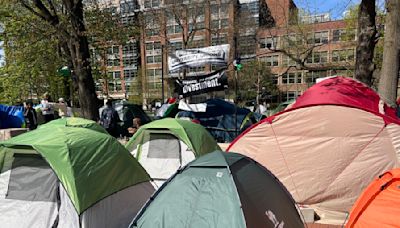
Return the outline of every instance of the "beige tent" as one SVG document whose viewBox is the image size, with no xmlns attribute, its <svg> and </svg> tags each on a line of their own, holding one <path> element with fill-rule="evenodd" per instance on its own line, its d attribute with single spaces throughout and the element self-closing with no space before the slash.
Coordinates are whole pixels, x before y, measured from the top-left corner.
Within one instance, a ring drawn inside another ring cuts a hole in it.
<svg viewBox="0 0 400 228">
<path fill-rule="evenodd" d="M 320 223 L 340 224 L 344 222 L 352 206 L 365 187 L 376 177 L 385 171 L 399 166 L 400 144 L 400 122 L 393 109 L 387 107 L 373 90 L 358 82 L 348 78 L 337 77 L 324 80 L 312 87 L 301 96 L 291 108 L 268 118 L 246 131 L 233 142 L 227 150 L 242 153 L 262 164 L 274 173 L 291 193 L 298 203 L 312 207 L 321 218 Z"/>
</svg>

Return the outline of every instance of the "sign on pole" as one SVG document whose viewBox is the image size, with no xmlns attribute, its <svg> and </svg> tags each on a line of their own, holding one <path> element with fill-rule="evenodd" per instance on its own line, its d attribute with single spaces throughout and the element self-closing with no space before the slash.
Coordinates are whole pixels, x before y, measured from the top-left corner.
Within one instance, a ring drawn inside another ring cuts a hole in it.
<svg viewBox="0 0 400 228">
<path fill-rule="evenodd" d="M 178 50 L 168 56 L 168 63 L 169 71 L 174 72 L 182 68 L 187 67 L 198 67 L 202 66 L 206 64 L 211 64 L 223 66 L 227 65 L 229 56 L 229 44 L 223 44 L 225 45 L 212 46 L 201 48 L 190 49 L 182 50 Z"/>
<path fill-rule="evenodd" d="M 179 95 L 181 95 L 184 97 L 206 93 L 210 91 L 218 91 L 223 90 L 228 87 L 227 78 L 225 71 L 221 71 L 214 73 L 200 76 L 188 77 L 182 80 L 176 80 L 176 88 L 178 88 Z"/>
</svg>

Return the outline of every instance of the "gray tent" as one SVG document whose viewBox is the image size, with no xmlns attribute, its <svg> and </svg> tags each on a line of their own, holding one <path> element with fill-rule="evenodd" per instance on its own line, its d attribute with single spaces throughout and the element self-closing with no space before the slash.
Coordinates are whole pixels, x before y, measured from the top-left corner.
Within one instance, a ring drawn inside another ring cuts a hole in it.
<svg viewBox="0 0 400 228">
<path fill-rule="evenodd" d="M 154 194 L 134 219 L 130 227 L 153 228 L 159 227 L 190 228 L 222 227 L 237 228 L 251 227 L 278 228 L 288 227 L 293 228 L 304 227 L 292 197 L 275 176 L 252 159 L 236 153 L 226 153 L 218 151 L 200 157 L 187 165 L 184 169 L 180 170 Z"/>
</svg>

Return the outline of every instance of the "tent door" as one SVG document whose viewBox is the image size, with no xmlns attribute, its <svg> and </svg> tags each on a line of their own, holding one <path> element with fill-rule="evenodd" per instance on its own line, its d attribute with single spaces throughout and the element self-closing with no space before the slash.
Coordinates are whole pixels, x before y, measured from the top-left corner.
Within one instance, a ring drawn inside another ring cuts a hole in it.
<svg viewBox="0 0 400 228">
<path fill-rule="evenodd" d="M 186 164 L 195 158 L 193 152 L 188 153 L 186 145 L 174 135 L 169 133 L 157 133 L 151 132 L 145 136 L 144 142 L 139 159 L 139 161 L 153 179 L 157 181 L 165 181 L 181 167 Z M 188 158 L 189 156 L 186 154 L 191 154 L 193 158 Z"/>
<path fill-rule="evenodd" d="M 12 165 L 3 166 L 0 175 L 0 221 L 1 227 L 51 227 L 54 223 L 58 215 L 57 205 L 58 179 L 48 164 L 38 154 L 17 154 L 10 151 L 6 153 L 4 162 Z"/>
</svg>

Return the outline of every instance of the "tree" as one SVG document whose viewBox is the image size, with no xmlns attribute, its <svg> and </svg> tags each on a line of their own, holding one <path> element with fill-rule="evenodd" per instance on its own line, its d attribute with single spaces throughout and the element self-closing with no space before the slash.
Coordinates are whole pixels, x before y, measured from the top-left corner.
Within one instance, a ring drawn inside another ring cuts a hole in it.
<svg viewBox="0 0 400 228">
<path fill-rule="evenodd" d="M 386 103 L 394 107 L 396 106 L 397 91 L 398 83 L 400 59 L 400 0 L 386 0 L 386 11 L 387 9 L 385 24 L 385 34 L 384 43 L 383 60 L 381 73 L 380 77 L 378 90 L 381 97 Z"/>
<path fill-rule="evenodd" d="M 95 91 L 95 86 L 91 70 L 89 46 L 88 40 L 86 36 L 86 25 L 85 25 L 83 9 L 84 7 L 83 0 L 63 0 L 62 3 L 55 0 L 49 0 L 45 2 L 41 0 L 16 0 L 20 4 L 32 14 L 47 23 L 56 31 L 55 35 L 61 40 L 65 40 L 66 42 L 67 50 L 71 60 L 74 73 L 76 77 L 75 83 L 77 84 L 79 99 L 83 117 L 90 119 L 96 120 L 99 118 L 98 107 L 98 100 Z"/>
<path fill-rule="evenodd" d="M 373 73 L 375 66 L 373 61 L 374 55 L 374 51 L 375 45 L 377 41 L 377 33 L 375 19 L 376 15 L 375 4 L 375 0 L 362 0 L 359 7 L 358 20 L 358 40 L 356 52 L 355 78 L 366 84 L 370 87 L 372 85 Z"/>
<path fill-rule="evenodd" d="M 0 99 L 2 103 L 12 104 L 23 101 L 28 98 L 39 96 L 45 92 L 49 92 L 54 97 L 64 96 L 63 85 L 63 78 L 57 74 L 57 69 L 64 63 L 58 50 L 58 39 L 54 34 L 54 30 L 50 29 L 42 21 L 30 14 L 26 14 L 24 10 L 20 7 L 5 3 L 0 10 L 0 20 L 4 24 L 5 30 L 0 36 L 0 40 L 5 41 L 4 46 L 7 59 L 7 63 L 3 68 L 3 74 L 0 78 L 0 84 L 2 91 L 0 94 Z"/>
<path fill-rule="evenodd" d="M 260 101 L 279 94 L 279 91 L 275 82 L 273 76 L 270 71 L 270 67 L 264 62 L 257 60 L 253 60 L 243 64 L 243 69 L 240 71 L 238 73 L 237 83 L 238 97 L 240 97 L 242 101 L 255 101 L 256 105 L 260 104 Z"/>
<path fill-rule="evenodd" d="M 135 46 L 140 34 L 139 25 L 137 19 L 136 14 L 131 17 L 126 16 L 117 12 L 114 6 L 110 3 L 103 1 L 101 6 L 97 0 L 90 0 L 85 3 L 90 6 L 85 10 L 86 32 L 89 41 L 91 53 L 93 78 L 101 83 L 103 88 L 103 94 L 109 97 L 109 81 L 114 79 L 108 75 L 108 66 L 120 66 L 120 57 L 119 48 L 132 42 Z M 116 48 L 118 52 L 114 53 L 112 48 Z"/>
</svg>

